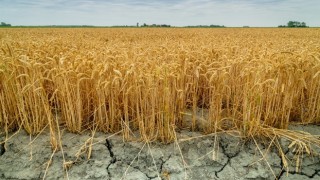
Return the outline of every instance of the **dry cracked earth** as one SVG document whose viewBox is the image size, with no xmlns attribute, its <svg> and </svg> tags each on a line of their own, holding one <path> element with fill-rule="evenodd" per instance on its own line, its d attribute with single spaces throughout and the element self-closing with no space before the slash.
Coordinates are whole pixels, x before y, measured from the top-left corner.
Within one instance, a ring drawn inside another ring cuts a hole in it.
<svg viewBox="0 0 320 180">
<path fill-rule="evenodd" d="M 296 173 L 296 161 L 292 152 L 292 148 L 287 148 L 291 142 L 284 139 L 279 141 L 288 159 L 288 169 L 283 169 L 283 161 L 276 147 L 271 147 L 262 140 L 245 140 L 233 135 L 225 134 L 202 136 L 198 133 L 183 131 L 178 134 L 178 141 L 167 145 L 156 142 L 147 143 L 139 142 L 124 142 L 121 136 L 111 136 L 97 132 L 90 142 L 91 134 L 76 135 L 64 131 L 62 144 L 63 150 L 52 153 L 49 137 L 49 133 L 43 133 L 36 137 L 31 137 L 22 131 L 0 146 L 0 179 L 15 179 L 19 180 L 40 179 L 112 179 L 142 180 L 155 179 L 224 179 L 229 180 L 244 179 L 279 179 L 283 180 L 290 179 L 320 179 L 320 150 L 316 148 L 313 156 L 308 156 L 306 152 L 301 159 L 302 165 Z M 320 126 L 295 126 L 294 129 L 308 131 L 315 134 L 320 132 Z M 91 156 L 88 160 L 88 152 L 91 152 Z M 91 141 L 94 146 L 89 146 Z"/>
</svg>

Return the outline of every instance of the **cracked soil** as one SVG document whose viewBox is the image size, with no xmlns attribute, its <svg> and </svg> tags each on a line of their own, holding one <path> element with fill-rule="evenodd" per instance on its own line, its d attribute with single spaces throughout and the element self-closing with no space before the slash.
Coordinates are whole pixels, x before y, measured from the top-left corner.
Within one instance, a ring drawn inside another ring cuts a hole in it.
<svg viewBox="0 0 320 180">
<path fill-rule="evenodd" d="M 224 179 L 228 180 L 235 179 L 320 179 L 320 150 L 316 146 L 312 155 L 302 154 L 299 160 L 302 166 L 296 167 L 296 158 L 293 148 L 288 148 L 290 143 L 284 139 L 280 139 L 280 144 L 287 157 L 288 169 L 283 168 L 284 163 L 276 147 L 271 147 L 261 139 L 256 143 L 251 139 L 241 139 L 235 134 L 222 133 L 204 136 L 198 133 L 185 131 L 180 131 L 176 142 L 165 145 L 158 142 L 123 142 L 122 136 L 111 136 L 101 133 L 95 133 L 91 147 L 86 144 L 87 140 L 91 137 L 89 133 L 80 135 L 64 132 L 62 138 L 62 150 L 53 153 L 49 140 L 49 133 L 43 133 L 36 137 L 31 137 L 22 131 L 4 143 L 0 145 L 0 179 L 15 179 L 19 180 L 30 179 L 117 179 L 137 180 L 158 179 Z M 291 126 L 292 129 L 305 131 L 319 136 L 320 126 Z M 88 160 L 89 148 L 91 153 Z"/>
</svg>

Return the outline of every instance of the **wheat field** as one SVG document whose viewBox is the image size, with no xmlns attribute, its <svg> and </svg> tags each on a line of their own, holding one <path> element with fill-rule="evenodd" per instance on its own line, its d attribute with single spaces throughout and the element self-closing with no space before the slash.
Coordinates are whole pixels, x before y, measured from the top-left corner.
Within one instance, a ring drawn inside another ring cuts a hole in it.
<svg viewBox="0 0 320 180">
<path fill-rule="evenodd" d="M 247 136 L 259 136 L 264 128 L 286 129 L 289 123 L 320 124 L 320 30 L 315 28 L 302 29 L 248 28 L 198 29 L 176 28 L 53 28 L 33 28 L 11 29 L 1 28 L 0 33 L 0 130 L 5 133 L 22 129 L 31 134 L 37 134 L 47 127 L 54 138 L 58 128 L 65 128 L 71 132 L 80 133 L 87 129 L 113 133 L 121 131 L 125 139 L 129 139 L 137 131 L 144 141 L 159 140 L 163 142 L 173 142 L 176 130 L 188 128 L 192 131 L 199 131 L 206 133 L 229 130 L 236 130 Z"/>
</svg>

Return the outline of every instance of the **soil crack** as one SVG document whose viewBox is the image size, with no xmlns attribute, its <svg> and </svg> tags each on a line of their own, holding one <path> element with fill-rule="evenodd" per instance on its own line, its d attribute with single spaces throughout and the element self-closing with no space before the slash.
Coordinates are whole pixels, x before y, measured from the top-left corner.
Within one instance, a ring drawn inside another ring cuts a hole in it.
<svg viewBox="0 0 320 180">
<path fill-rule="evenodd" d="M 147 178 L 152 179 L 158 177 L 157 175 L 155 176 L 151 176 L 147 173 L 143 171 L 139 168 L 138 167 L 130 166 L 130 164 L 127 164 L 128 166 L 138 171 L 139 171 L 144 174 Z"/>
<path fill-rule="evenodd" d="M 228 158 L 227 162 L 223 165 L 221 169 L 217 171 L 215 171 L 215 175 L 218 179 L 219 177 L 218 173 L 222 172 L 226 166 L 230 163 L 230 158 Z"/>
<path fill-rule="evenodd" d="M 226 163 L 222 166 L 220 170 L 216 171 L 215 170 L 215 175 L 218 179 L 219 177 L 218 173 L 222 172 L 227 165 L 229 164 L 231 159 L 239 155 L 240 151 L 237 151 L 234 155 L 230 155 L 227 153 L 226 152 L 225 147 L 221 144 L 223 143 L 219 142 L 221 148 L 224 155 L 226 155 L 226 156 L 228 159 Z"/>
<path fill-rule="evenodd" d="M 163 166 L 166 161 L 164 161 L 161 157 L 160 161 L 161 159 L 161 163 L 159 168 L 159 172 L 162 173 L 163 167 Z"/>
<path fill-rule="evenodd" d="M 287 173 L 290 174 L 294 175 L 296 174 L 305 176 L 309 178 L 314 178 L 320 171 L 320 169 L 315 170 L 315 172 L 311 175 L 309 175 L 303 172 L 290 171 L 286 171 L 283 166 L 284 165 L 283 160 L 280 156 L 279 154 L 279 156 L 281 161 L 280 162 L 280 166 L 282 169 L 279 176 L 274 180 L 276 180 L 281 179 L 283 175 Z M 290 150 L 289 149 L 285 152 L 286 156 L 288 154 Z"/>
<path fill-rule="evenodd" d="M 164 172 L 162 172 L 163 170 L 163 165 L 171 158 L 171 154 L 167 157 L 169 158 L 165 158 L 167 159 L 160 158 L 161 162 L 160 166 L 159 171 L 160 174 Z"/>
<path fill-rule="evenodd" d="M 317 174 L 318 176 L 320 172 L 320 169 L 314 171 L 316 172 L 310 176 L 310 178 L 314 178 Z"/>
<path fill-rule="evenodd" d="M 0 156 L 2 156 L 5 152 L 5 146 L 4 148 L 5 144 L 4 142 L 0 144 Z"/>
<path fill-rule="evenodd" d="M 317 171 L 313 174 L 311 176 L 302 172 L 288 171 L 288 172 L 289 174 L 296 175 L 296 174 L 305 176 L 311 179 L 315 177 L 313 176 L 315 176 L 319 173 Z M 287 171 L 283 171 L 285 172 L 283 174 L 287 172 Z M 279 177 L 279 178 L 280 179 L 282 176 Z"/>
<path fill-rule="evenodd" d="M 111 178 L 111 174 L 109 170 L 109 168 L 112 164 L 116 163 L 117 160 L 112 150 L 112 144 L 107 138 L 106 140 L 106 144 L 105 144 L 107 148 L 111 158 L 111 160 L 106 169 L 107 169 L 107 170 L 109 177 L 110 178 Z"/>
<path fill-rule="evenodd" d="M 109 152 L 111 159 L 112 157 L 111 163 L 115 163 L 116 161 L 116 159 L 112 150 L 112 144 L 107 138 L 106 140 L 106 146 Z"/>
</svg>

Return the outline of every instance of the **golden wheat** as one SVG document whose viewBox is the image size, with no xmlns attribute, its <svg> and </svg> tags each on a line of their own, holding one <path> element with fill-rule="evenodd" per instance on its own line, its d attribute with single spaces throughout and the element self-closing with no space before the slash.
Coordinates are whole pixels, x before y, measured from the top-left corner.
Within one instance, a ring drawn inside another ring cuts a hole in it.
<svg viewBox="0 0 320 180">
<path fill-rule="evenodd" d="M 79 133 L 85 129 L 95 129 L 106 132 L 117 132 L 121 130 L 125 138 L 129 139 L 134 131 L 138 131 L 142 139 L 148 141 L 158 139 L 164 142 L 174 141 L 174 135 L 177 128 L 188 128 L 208 133 L 221 130 L 236 129 L 250 136 L 261 133 L 257 127 L 273 127 L 286 129 L 290 122 L 313 123 L 320 123 L 320 38 L 319 29 L 171 29 L 0 29 L 0 129 L 7 131 L 23 128 L 29 133 L 34 134 L 49 126 L 54 140 L 56 128 L 65 127 L 70 131 Z"/>
</svg>

